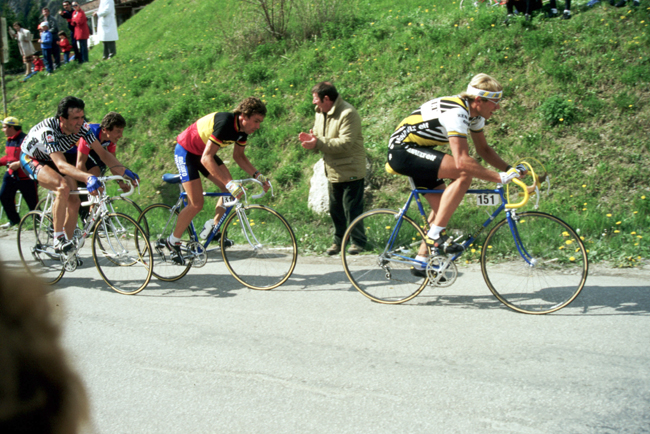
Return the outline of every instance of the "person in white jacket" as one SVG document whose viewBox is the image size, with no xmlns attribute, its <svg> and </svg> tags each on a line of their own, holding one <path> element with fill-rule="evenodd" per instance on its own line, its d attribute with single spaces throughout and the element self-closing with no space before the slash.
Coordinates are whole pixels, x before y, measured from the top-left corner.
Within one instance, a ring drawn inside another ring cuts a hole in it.
<svg viewBox="0 0 650 434">
<path fill-rule="evenodd" d="M 118 35 L 116 18 L 114 0 L 100 0 L 98 10 L 93 14 L 98 18 L 97 33 L 99 40 L 102 41 L 104 47 L 103 56 L 104 61 L 116 55 L 116 42 L 119 38 Z"/>
<path fill-rule="evenodd" d="M 13 25 L 14 32 L 10 31 L 11 36 L 16 39 L 17 38 L 19 50 L 23 58 L 23 62 L 26 68 L 25 72 L 25 76 L 27 76 L 31 73 L 31 69 L 33 60 L 33 56 L 36 52 L 32 43 L 33 36 L 29 30 L 23 28 L 19 22 L 15 22 Z"/>
</svg>

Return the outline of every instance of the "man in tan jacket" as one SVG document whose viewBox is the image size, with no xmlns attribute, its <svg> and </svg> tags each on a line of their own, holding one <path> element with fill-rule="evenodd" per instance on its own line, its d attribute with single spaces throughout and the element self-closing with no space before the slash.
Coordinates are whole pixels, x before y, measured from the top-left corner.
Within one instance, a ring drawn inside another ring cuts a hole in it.
<svg viewBox="0 0 650 434">
<path fill-rule="evenodd" d="M 364 179 L 366 172 L 366 161 L 361 130 L 361 119 L 355 108 L 340 97 L 334 85 L 328 82 L 320 82 L 312 88 L 313 102 L 316 106 L 315 125 L 309 133 L 300 132 L 299 137 L 303 148 L 322 153 L 325 165 L 325 170 L 329 183 L 329 207 L 334 226 L 334 243 L 326 252 L 329 256 L 340 253 L 343 236 L 350 222 L 363 212 Z M 348 250 L 348 254 L 359 254 L 367 242 L 363 228 L 358 232 L 352 234 L 352 243 Z"/>
</svg>

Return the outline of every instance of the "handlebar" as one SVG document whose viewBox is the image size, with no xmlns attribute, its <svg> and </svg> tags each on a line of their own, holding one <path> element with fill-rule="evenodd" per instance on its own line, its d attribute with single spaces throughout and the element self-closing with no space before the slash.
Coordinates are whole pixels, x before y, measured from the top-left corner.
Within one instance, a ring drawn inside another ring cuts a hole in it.
<svg viewBox="0 0 650 434">
<path fill-rule="evenodd" d="M 530 185 L 525 184 L 524 182 L 517 178 L 513 179 L 512 182 L 522 189 L 524 196 L 520 202 L 516 203 L 509 203 L 509 185 L 506 188 L 506 197 L 508 202 L 505 206 L 506 209 L 517 209 L 523 207 L 528 201 L 531 194 L 538 192 L 542 182 L 548 177 L 547 173 L 544 174 L 544 180 L 540 181 L 540 179 L 535 172 L 531 164 L 526 161 L 522 160 L 517 162 L 517 164 L 522 164 L 529 169 L 527 170 L 533 179 L 533 183 Z M 539 203 L 539 193 L 538 195 L 538 201 Z M 544 167 L 539 163 L 542 168 Z M 538 202 L 535 207 L 537 208 Z"/>
<path fill-rule="evenodd" d="M 127 191 L 119 195 L 122 197 L 126 197 L 132 195 L 135 191 L 135 187 L 132 179 L 118 175 L 111 175 L 113 176 L 97 177 L 98 180 L 101 184 L 105 190 L 106 182 L 111 181 L 121 181 L 125 182 L 129 184 L 131 188 Z M 101 197 L 105 195 L 105 192 L 101 194 L 96 196 L 92 196 L 86 189 L 79 189 L 77 194 L 85 194 L 89 196 L 89 200 L 81 203 L 81 206 L 88 206 L 92 204 L 100 202 Z"/>
<path fill-rule="evenodd" d="M 258 180 L 254 178 L 246 178 L 248 179 L 237 180 L 233 181 L 242 185 L 249 184 L 258 184 L 259 186 L 263 186 L 263 183 Z M 222 204 L 226 207 L 231 207 L 237 204 L 240 200 L 234 197 L 232 199 L 224 198 L 224 203 Z M 261 193 L 251 196 L 251 199 L 257 199 L 262 198 L 267 193 L 263 190 Z M 244 202 L 248 202 L 248 197 L 245 189 L 243 188 Z M 271 196 L 274 196 L 273 187 L 271 181 L 267 180 L 269 184 L 271 192 Z"/>
</svg>

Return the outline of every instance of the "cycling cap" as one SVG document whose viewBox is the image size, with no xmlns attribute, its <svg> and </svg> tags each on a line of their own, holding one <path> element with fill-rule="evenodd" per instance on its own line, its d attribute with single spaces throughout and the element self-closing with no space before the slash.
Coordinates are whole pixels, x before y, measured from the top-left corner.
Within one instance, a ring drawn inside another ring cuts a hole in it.
<svg viewBox="0 0 650 434">
<path fill-rule="evenodd" d="M 41 28 L 46 27 L 50 28 L 49 27 L 49 25 L 47 21 L 45 21 L 41 23 L 40 26 Z"/>
<path fill-rule="evenodd" d="M 10 117 L 5 118 L 2 123 L 5 125 L 14 126 L 20 126 L 21 124 L 19 120 L 15 117 L 10 116 Z"/>
<path fill-rule="evenodd" d="M 503 91 L 489 91 L 478 89 L 470 85 L 468 85 L 466 93 L 470 95 L 481 97 L 489 99 L 501 99 Z"/>
</svg>

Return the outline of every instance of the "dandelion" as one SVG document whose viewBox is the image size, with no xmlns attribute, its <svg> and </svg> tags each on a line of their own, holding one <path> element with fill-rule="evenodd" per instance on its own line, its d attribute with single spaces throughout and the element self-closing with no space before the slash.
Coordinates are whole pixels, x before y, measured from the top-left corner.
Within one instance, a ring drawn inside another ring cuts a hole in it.
<svg viewBox="0 0 650 434">
<path fill-rule="evenodd" d="M 622 222 L 621 221 L 617 221 L 616 224 L 616 225 L 620 225 Z"/>
<path fill-rule="evenodd" d="M 620 233 L 620 231 L 618 230 L 614 230 L 614 233 Z"/>
<path fill-rule="evenodd" d="M 568 259 L 573 262 L 575 261 L 575 257 L 572 256 Z"/>
<path fill-rule="evenodd" d="M 607 217 L 611 217 L 613 215 L 611 214 L 606 214 Z"/>
<path fill-rule="evenodd" d="M 636 231 L 634 231 L 630 233 L 632 234 L 630 235 L 636 235 L 637 234 Z"/>
<path fill-rule="evenodd" d="M 586 186 L 588 185 L 584 184 L 583 183 L 582 188 L 586 188 Z"/>
<path fill-rule="evenodd" d="M 562 121 L 565 119 L 561 118 L 559 120 L 560 122 L 564 122 Z"/>
</svg>

